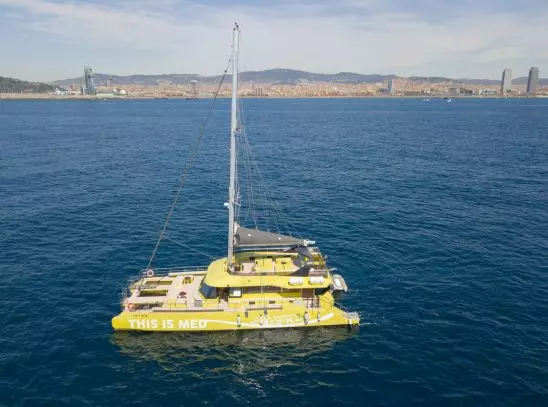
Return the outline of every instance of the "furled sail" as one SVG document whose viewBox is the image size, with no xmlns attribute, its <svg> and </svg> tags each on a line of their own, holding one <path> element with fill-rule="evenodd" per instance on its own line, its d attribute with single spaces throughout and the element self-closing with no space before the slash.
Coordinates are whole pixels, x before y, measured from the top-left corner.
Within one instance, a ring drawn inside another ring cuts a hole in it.
<svg viewBox="0 0 548 407">
<path fill-rule="evenodd" d="M 252 246 L 293 246 L 306 245 L 307 242 L 303 239 L 299 239 L 294 237 L 265 231 L 238 226 L 235 236 L 235 243 L 237 247 Z"/>
</svg>

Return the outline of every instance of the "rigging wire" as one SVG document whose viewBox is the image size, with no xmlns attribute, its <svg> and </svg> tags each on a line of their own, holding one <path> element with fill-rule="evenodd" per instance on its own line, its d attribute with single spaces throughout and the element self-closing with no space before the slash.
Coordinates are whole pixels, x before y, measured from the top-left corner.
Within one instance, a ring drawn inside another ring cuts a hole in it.
<svg viewBox="0 0 548 407">
<path fill-rule="evenodd" d="M 186 176 L 194 164 L 194 162 L 210 118 L 212 113 L 223 83 L 226 77 L 228 70 L 228 66 L 232 60 L 230 58 L 224 71 L 218 86 L 214 95 L 214 97 L 209 106 L 208 112 L 196 139 L 195 143 L 191 152 L 190 158 L 181 177 L 179 184 L 178 189 L 170 207 L 169 212 L 161 232 L 157 240 L 148 263 L 147 269 L 150 268 L 155 257 L 160 244 L 165 235 L 170 220 L 183 189 Z"/>
<path fill-rule="evenodd" d="M 243 221 L 246 222 L 251 211 L 255 227 L 258 228 L 257 217 L 257 206 L 255 202 L 255 195 L 252 188 L 253 182 L 253 178 L 252 169 L 253 171 L 252 161 L 250 155 L 251 149 L 247 139 L 247 134 L 245 125 L 242 125 L 242 131 L 240 137 L 243 142 L 240 144 L 244 147 L 241 148 L 245 154 L 246 172 L 248 188 L 248 195 L 249 203 L 247 206 L 246 219 Z M 268 203 L 261 194 L 262 192 L 264 196 L 264 192 L 261 188 L 261 185 L 259 185 L 258 197 L 259 199 L 263 198 L 264 207 L 268 210 Z M 243 105 L 241 102 L 239 105 L 240 116 L 242 117 L 242 123 L 246 123 Z M 268 217 L 264 218 L 266 225 L 266 230 L 269 230 Z"/>
<path fill-rule="evenodd" d="M 267 231 L 270 231 L 271 227 L 281 234 L 279 219 L 288 233 L 291 234 L 291 226 L 285 218 L 276 204 L 273 194 L 268 187 L 260 171 L 254 156 L 247 137 L 244 103 L 242 99 L 238 99 L 238 131 L 237 136 L 241 142 L 237 144 L 241 146 L 237 153 L 238 158 L 243 158 L 237 160 L 238 165 L 237 172 L 243 176 L 247 176 L 247 201 L 244 206 L 240 199 L 238 201 L 239 205 L 236 212 L 237 219 L 245 224 L 251 214 L 255 228 L 259 228 L 258 216 L 261 215 L 262 220 Z M 242 188 L 246 183 L 244 179 L 238 180 L 238 186 L 239 198 L 241 198 Z M 257 212 L 258 208 L 262 208 L 263 210 Z M 254 184 L 258 186 L 254 190 Z M 255 202 L 257 197 L 259 202 Z M 239 40 L 242 41 L 242 35 Z"/>
<path fill-rule="evenodd" d="M 271 213 L 278 233 L 280 233 L 280 227 L 278 220 L 280 220 L 287 231 L 291 235 L 291 230 L 295 228 L 284 215 L 276 203 L 274 195 L 268 186 L 261 172 L 246 135 L 245 128 L 243 126 L 242 138 L 245 143 L 246 151 L 248 155 L 248 164 L 252 170 L 256 173 L 256 177 L 259 189 L 259 197 L 262 198 L 267 214 L 265 221 L 268 231 L 269 229 L 268 214 Z M 244 118 L 243 106 L 240 106 L 242 115 Z M 254 199 L 250 202 L 254 207 Z"/>
<path fill-rule="evenodd" d="M 251 168 L 249 164 L 250 160 L 249 151 L 246 147 L 244 150 L 245 154 L 246 170 L 248 193 L 248 198 L 250 203 L 247 207 L 246 217 L 245 218 L 244 223 L 246 222 L 248 217 L 251 215 L 256 229 L 258 229 L 256 210 L 252 179 Z M 243 115 L 243 109 L 242 111 L 242 117 Z"/>
<path fill-rule="evenodd" d="M 264 220 L 266 228 L 266 230 L 270 230 L 269 220 L 271 211 L 273 216 L 275 220 L 275 215 L 272 211 L 271 202 L 270 202 L 266 193 L 266 186 L 262 179 L 259 171 L 255 161 L 247 138 L 244 133 L 243 141 L 244 139 L 246 151 L 248 155 L 248 164 L 252 171 L 254 171 L 256 175 L 256 181 L 258 185 L 258 197 L 262 202 L 265 212 Z M 252 205 L 256 204 L 252 201 Z"/>
<path fill-rule="evenodd" d="M 203 255 L 211 259 L 215 259 L 215 257 L 208 254 L 192 247 L 184 244 L 179 241 L 175 240 L 176 239 L 171 238 L 164 234 L 163 239 L 165 239 L 185 248 L 195 252 Z"/>
<path fill-rule="evenodd" d="M 266 230 L 270 230 L 269 223 L 269 218 L 271 217 L 278 233 L 281 233 L 280 228 L 280 222 L 286 233 L 293 235 L 295 228 L 293 224 L 286 218 L 276 202 L 275 195 L 269 187 L 264 178 L 247 138 L 246 127 L 242 124 L 242 128 L 241 137 L 245 143 L 244 145 L 247 156 L 246 157 L 248 168 L 254 170 L 258 186 L 258 198 L 262 200 L 265 211 L 266 209 L 264 220 L 266 224 Z M 251 196 L 250 201 L 251 205 L 248 209 L 248 214 L 250 207 L 252 211 L 256 211 L 255 202 L 252 191 L 247 191 Z M 246 122 L 243 103 L 239 103 L 239 109 L 242 119 L 242 123 Z M 248 171 L 248 178 L 251 174 L 251 171 Z M 252 184 L 253 183 L 249 183 L 248 190 Z M 257 222 L 254 218 L 255 224 L 257 228 Z"/>
</svg>

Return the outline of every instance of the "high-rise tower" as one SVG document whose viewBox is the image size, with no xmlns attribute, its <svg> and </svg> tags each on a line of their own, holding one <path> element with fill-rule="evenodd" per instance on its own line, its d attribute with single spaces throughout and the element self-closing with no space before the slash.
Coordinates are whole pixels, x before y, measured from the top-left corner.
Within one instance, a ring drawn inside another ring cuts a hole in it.
<svg viewBox="0 0 548 407">
<path fill-rule="evenodd" d="M 532 67 L 529 72 L 528 80 L 527 85 L 527 95 L 532 95 L 536 92 L 538 85 L 539 70 L 538 67 Z"/>
<path fill-rule="evenodd" d="M 394 94 L 394 80 L 392 79 L 388 79 L 388 92 L 392 94 L 393 92 Z"/>
<path fill-rule="evenodd" d="M 501 96 L 503 96 L 507 93 L 511 91 L 512 81 L 512 70 L 507 68 L 503 70 L 501 84 L 501 88 L 500 92 Z"/>
<path fill-rule="evenodd" d="M 96 95 L 96 90 L 94 84 L 94 78 L 92 68 L 88 66 L 84 66 L 84 78 L 82 88 L 82 94 L 87 95 Z"/>
</svg>

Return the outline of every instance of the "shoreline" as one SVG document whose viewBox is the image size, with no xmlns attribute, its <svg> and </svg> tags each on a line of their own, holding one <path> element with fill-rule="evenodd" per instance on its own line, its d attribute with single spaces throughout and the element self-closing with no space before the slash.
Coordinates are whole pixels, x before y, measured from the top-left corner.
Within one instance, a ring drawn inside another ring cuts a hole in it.
<svg viewBox="0 0 548 407">
<path fill-rule="evenodd" d="M 525 99 L 546 98 L 548 95 L 538 95 L 534 97 L 520 96 L 503 97 L 496 95 L 447 95 L 440 94 L 436 95 L 366 95 L 362 96 L 342 95 L 320 96 L 239 96 L 243 99 L 372 99 L 376 98 L 381 99 L 449 99 Z M 211 99 L 214 96 L 210 96 L 195 98 L 190 98 L 183 96 L 169 96 L 165 97 L 145 96 L 79 96 L 61 96 L 46 94 L 0 94 L 0 100 L 55 100 L 74 101 L 78 100 L 83 101 L 136 100 L 187 100 L 191 101 Z M 222 96 L 217 97 L 221 99 L 229 99 L 231 96 Z"/>
</svg>

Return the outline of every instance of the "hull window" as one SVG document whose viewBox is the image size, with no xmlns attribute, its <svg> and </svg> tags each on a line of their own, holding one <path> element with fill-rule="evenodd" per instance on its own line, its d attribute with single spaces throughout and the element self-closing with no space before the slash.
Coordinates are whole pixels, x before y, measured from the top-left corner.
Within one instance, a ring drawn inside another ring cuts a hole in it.
<svg viewBox="0 0 548 407">
<path fill-rule="evenodd" d="M 240 288 L 230 288 L 230 292 L 229 293 L 230 297 L 241 297 L 242 295 L 242 289 Z"/>
</svg>

